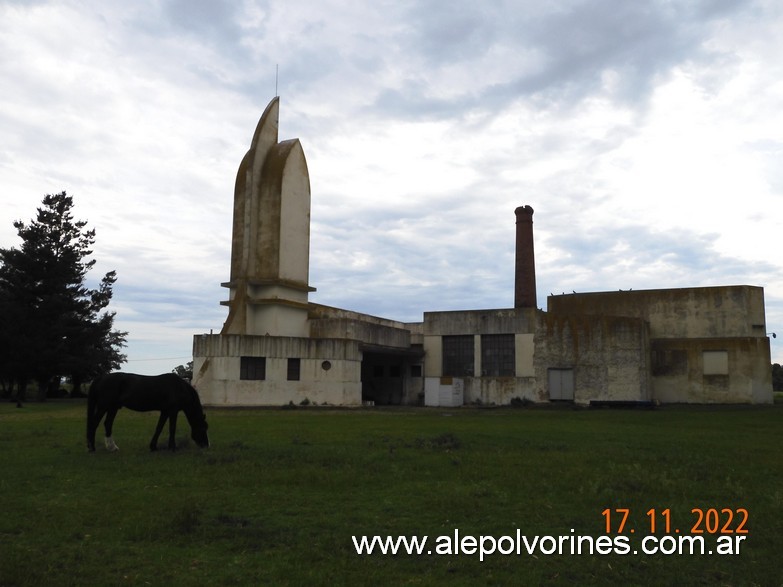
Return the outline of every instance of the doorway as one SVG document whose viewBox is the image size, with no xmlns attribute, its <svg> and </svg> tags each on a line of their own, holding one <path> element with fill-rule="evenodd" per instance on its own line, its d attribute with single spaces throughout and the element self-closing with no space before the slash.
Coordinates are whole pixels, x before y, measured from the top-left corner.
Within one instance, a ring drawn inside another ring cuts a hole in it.
<svg viewBox="0 0 783 587">
<path fill-rule="evenodd" d="M 550 401 L 574 401 L 574 370 L 571 368 L 550 368 L 548 371 L 548 385 Z"/>
</svg>

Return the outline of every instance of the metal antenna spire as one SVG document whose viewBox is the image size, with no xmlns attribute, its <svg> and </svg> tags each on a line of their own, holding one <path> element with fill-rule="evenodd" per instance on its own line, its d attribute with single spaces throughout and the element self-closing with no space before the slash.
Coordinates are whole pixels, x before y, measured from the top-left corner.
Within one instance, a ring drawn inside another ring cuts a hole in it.
<svg viewBox="0 0 783 587">
<path fill-rule="evenodd" d="M 275 85 L 275 97 L 279 97 L 278 92 L 278 80 L 279 64 L 276 64 L 276 68 Z"/>
</svg>

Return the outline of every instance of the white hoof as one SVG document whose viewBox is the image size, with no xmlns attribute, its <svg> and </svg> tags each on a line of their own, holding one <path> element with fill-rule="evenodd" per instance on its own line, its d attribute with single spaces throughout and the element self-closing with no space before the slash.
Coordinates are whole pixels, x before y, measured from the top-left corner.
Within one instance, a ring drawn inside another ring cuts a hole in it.
<svg viewBox="0 0 783 587">
<path fill-rule="evenodd" d="M 115 442 L 114 441 L 112 437 L 106 437 L 105 440 L 105 445 L 107 449 L 111 452 L 114 452 L 119 450 L 119 448 Z"/>
</svg>

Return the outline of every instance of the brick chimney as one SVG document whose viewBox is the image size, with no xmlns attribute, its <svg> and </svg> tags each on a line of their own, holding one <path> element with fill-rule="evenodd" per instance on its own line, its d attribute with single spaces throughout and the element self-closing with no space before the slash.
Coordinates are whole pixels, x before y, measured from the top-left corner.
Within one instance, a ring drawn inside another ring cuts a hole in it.
<svg viewBox="0 0 783 587">
<path fill-rule="evenodd" d="M 530 205 L 517 207 L 515 211 L 516 219 L 516 251 L 515 274 L 515 295 L 514 308 L 537 308 L 535 265 L 532 216 L 534 212 Z"/>
</svg>

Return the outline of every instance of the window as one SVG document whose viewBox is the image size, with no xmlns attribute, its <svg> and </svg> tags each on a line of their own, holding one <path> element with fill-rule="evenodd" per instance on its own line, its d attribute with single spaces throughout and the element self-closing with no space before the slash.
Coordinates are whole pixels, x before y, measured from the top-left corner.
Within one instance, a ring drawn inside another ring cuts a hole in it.
<svg viewBox="0 0 783 587">
<path fill-rule="evenodd" d="M 515 339 L 513 334 L 498 334 L 494 335 L 482 335 L 481 340 L 482 363 L 481 367 L 483 376 L 503 377 L 515 375 Z"/>
<path fill-rule="evenodd" d="M 455 336 L 443 336 L 442 341 L 442 355 L 443 359 L 442 372 L 442 376 L 472 376 L 474 373 L 474 346 L 473 335 L 457 335 Z"/>
<path fill-rule="evenodd" d="M 240 357 L 240 380 L 265 380 L 266 362 L 266 357 Z"/>
<path fill-rule="evenodd" d="M 419 378 L 422 377 L 422 365 L 418 364 L 416 365 L 411 365 L 410 370 L 410 376 L 415 378 Z"/>
<path fill-rule="evenodd" d="M 682 375 L 687 373 L 688 368 L 687 351 L 679 349 L 670 349 L 666 350 L 652 350 L 651 368 L 653 376 L 669 376 Z"/>
<path fill-rule="evenodd" d="M 290 381 L 296 381 L 300 380 L 300 372 L 301 360 L 298 358 L 289 358 L 287 366 L 287 379 Z"/>
<path fill-rule="evenodd" d="M 703 351 L 703 371 L 704 375 L 728 375 L 728 351 Z"/>
</svg>

